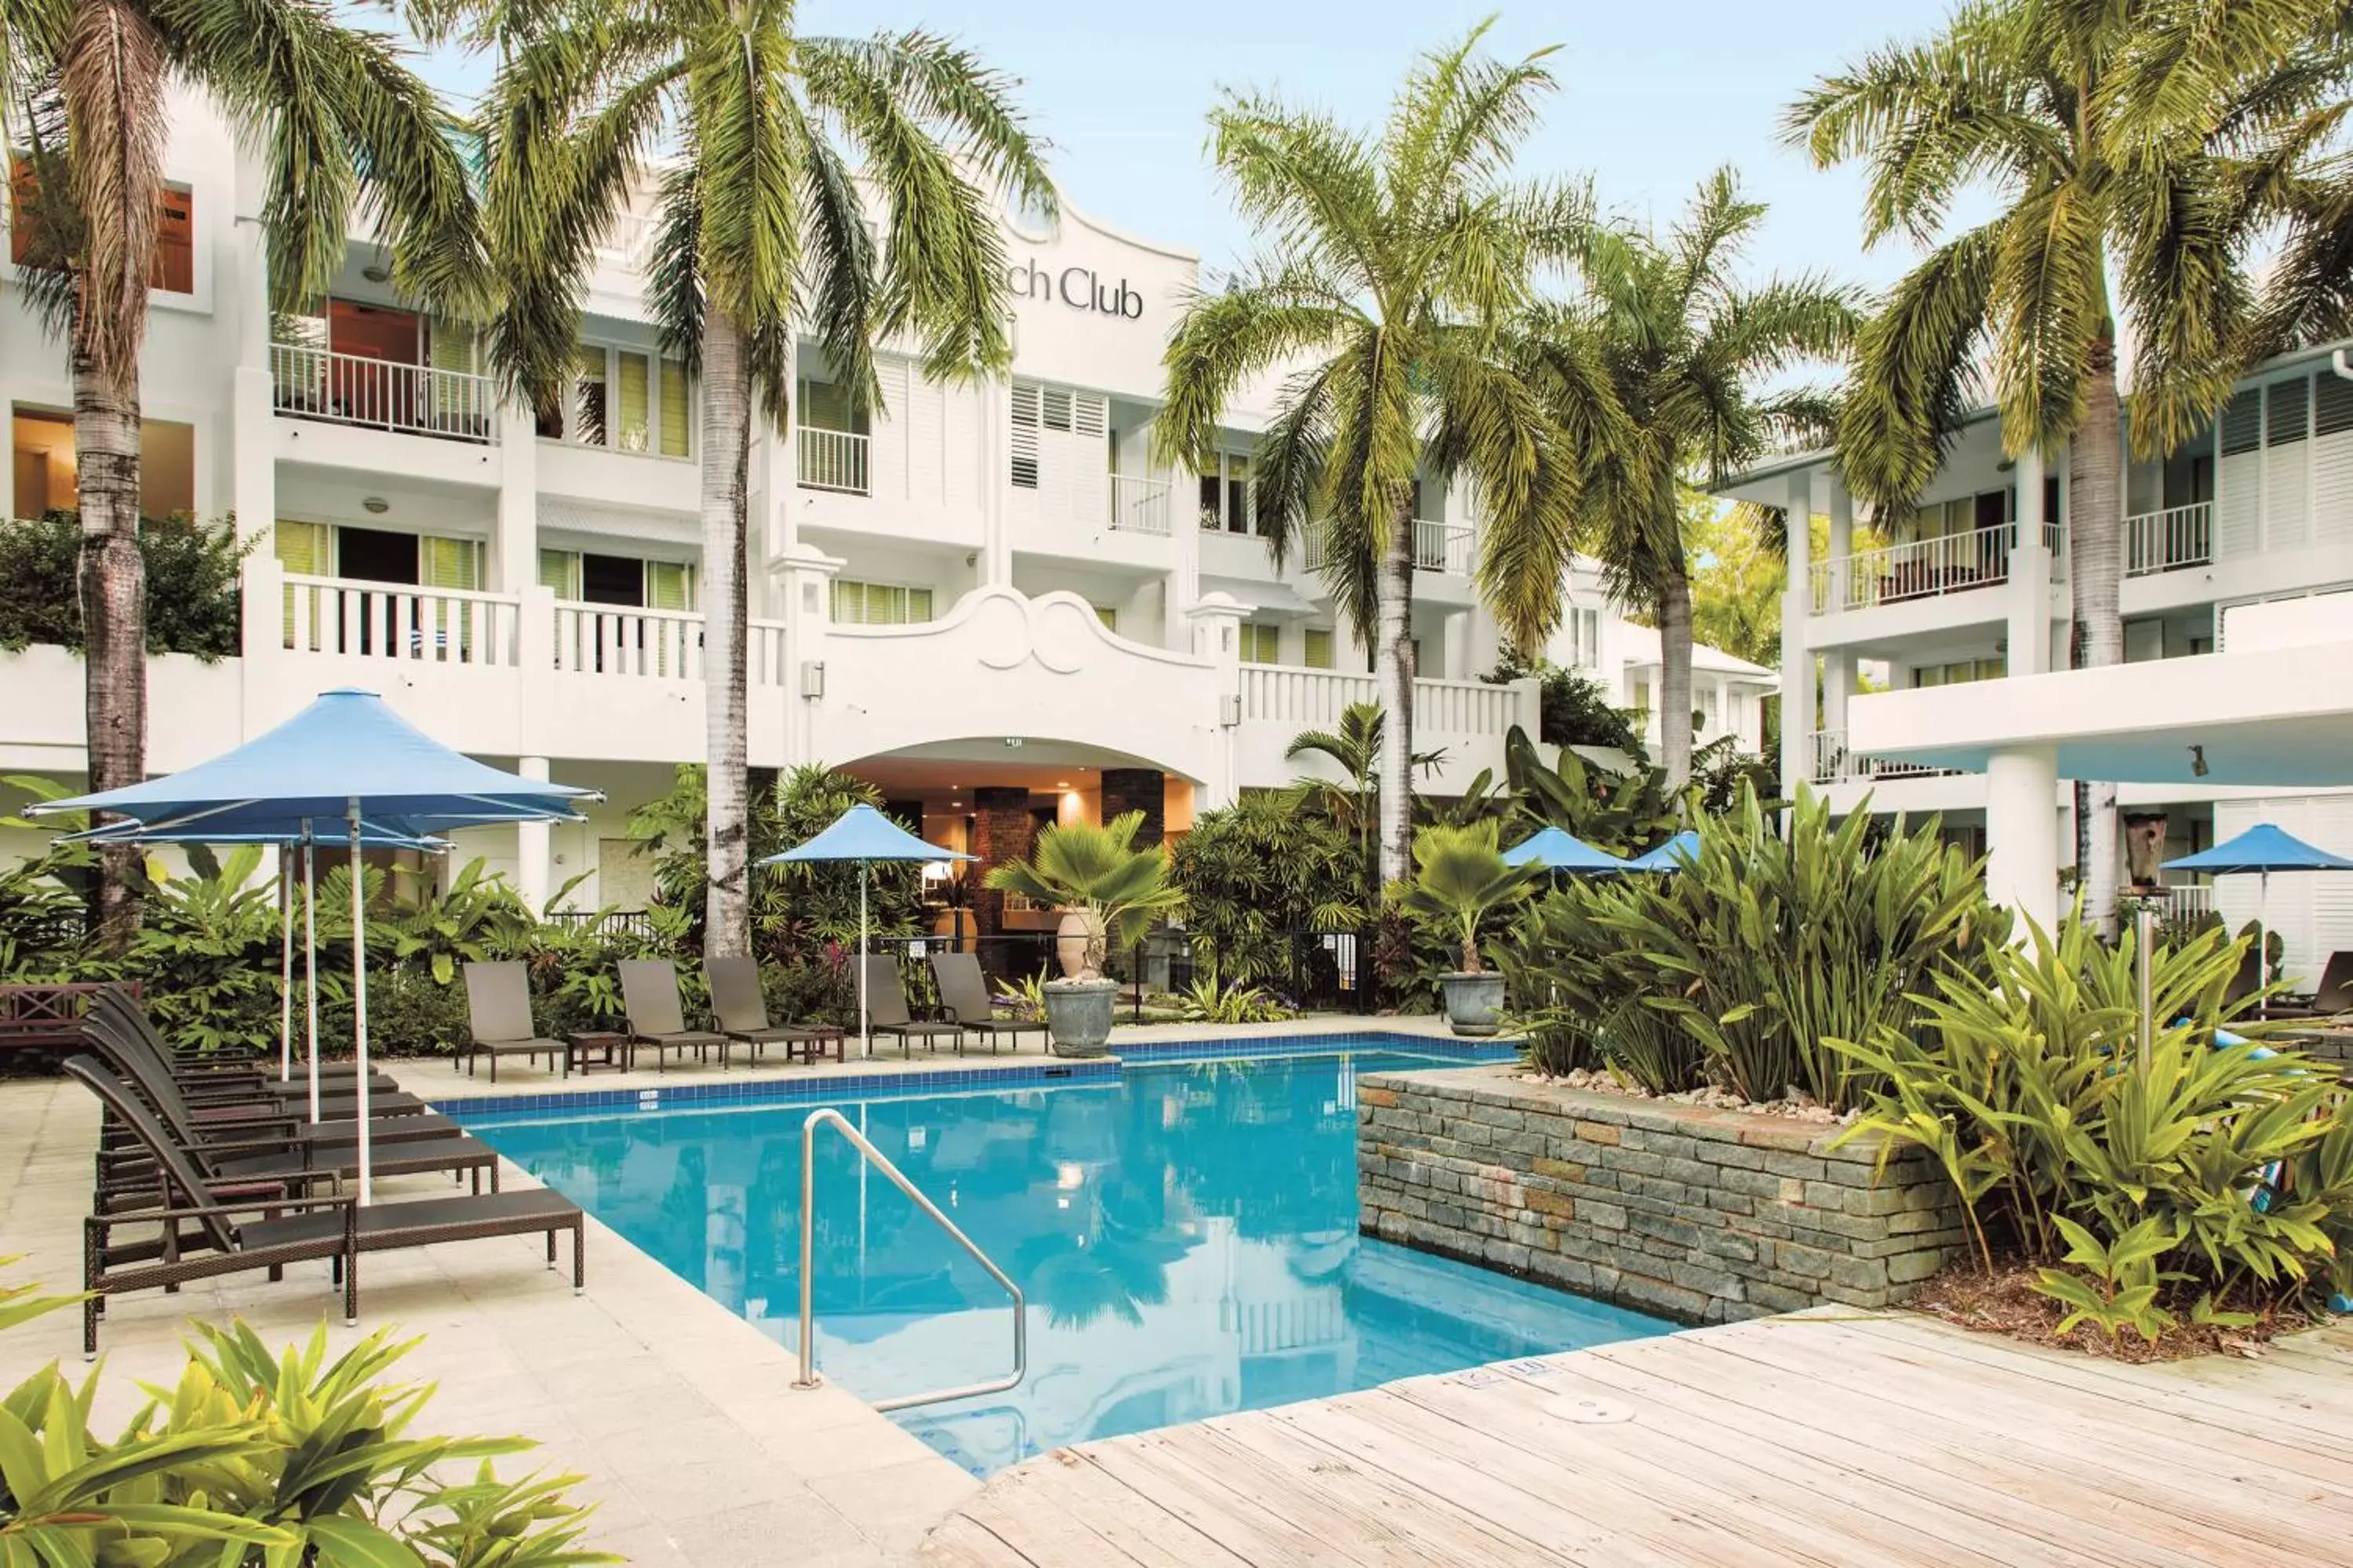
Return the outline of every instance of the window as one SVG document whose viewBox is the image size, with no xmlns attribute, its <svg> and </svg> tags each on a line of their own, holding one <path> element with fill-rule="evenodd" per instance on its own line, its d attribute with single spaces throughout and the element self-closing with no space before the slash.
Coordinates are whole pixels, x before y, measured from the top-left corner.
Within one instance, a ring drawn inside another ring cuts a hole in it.
<svg viewBox="0 0 2353 1568">
<path fill-rule="evenodd" d="M 1563 628 L 1571 664 L 1575 668 L 1598 669 L 1600 664 L 1599 641 L 1599 611 L 1592 608 L 1570 608 L 1565 616 Z"/>
<path fill-rule="evenodd" d="M 1041 489 L 1041 464 L 1050 450 L 1054 463 L 1068 465 L 1067 472 L 1075 476 L 1101 463 L 1103 449 L 1099 443 L 1108 430 L 1109 403 L 1103 394 L 1016 380 L 1010 387 L 1010 449 L 1009 481 L 1014 487 L 1036 491 Z M 1095 471 L 1107 475 L 1107 464 Z"/>
<path fill-rule="evenodd" d="M 539 552 L 538 580 L 560 600 L 625 607 L 687 611 L 696 608 L 695 567 L 688 563 L 544 548 Z"/>
<path fill-rule="evenodd" d="M 1098 619 L 1105 629 L 1115 634 L 1118 628 L 1118 619 L 1116 608 L 1110 606 L 1097 605 L 1092 606 Z"/>
<path fill-rule="evenodd" d="M 682 362 L 657 357 L 643 350 L 583 342 L 576 347 L 572 384 L 563 406 L 540 410 L 535 420 L 541 437 L 635 453 L 682 458 L 691 455 L 691 392 Z"/>
<path fill-rule="evenodd" d="M 1989 658 L 1966 659 L 1946 663 L 1915 667 L 1913 673 L 1914 688 L 1929 688 L 2001 679 L 2006 673 L 2006 656 L 1999 655 Z"/>
<path fill-rule="evenodd" d="M 1261 623 L 1244 623 L 1240 628 L 1240 661 L 1248 663 L 1271 664 L 1279 663 L 1279 626 Z"/>
<path fill-rule="evenodd" d="M 923 623 L 933 619 L 933 591 L 929 588 L 838 580 L 833 584 L 830 619 L 840 625 L 898 625 Z"/>
<path fill-rule="evenodd" d="M 1305 627 L 1303 658 L 1304 665 L 1309 668 L 1327 669 L 1335 668 L 1334 634 L 1330 628 Z"/>
<path fill-rule="evenodd" d="M 1647 726 L 1651 708 L 1651 686 L 1648 680 L 1639 680 L 1632 683 L 1632 708 L 1636 716 L 1636 727 L 1640 729 Z"/>
<path fill-rule="evenodd" d="M 149 280 L 151 288 L 163 292 L 186 295 L 194 292 L 195 240 L 192 191 L 184 186 L 168 184 L 159 193 L 156 232 Z M 34 261 L 40 225 L 38 184 L 30 159 L 21 155 L 11 158 L 10 203 L 10 259 L 21 266 Z"/>
<path fill-rule="evenodd" d="M 688 380 L 682 362 L 666 358 L 661 361 L 659 402 L 661 455 L 681 458 L 691 455 Z"/>
<path fill-rule="evenodd" d="M 643 453 L 651 449 L 651 357 L 640 353 L 616 350 L 614 356 L 616 410 L 614 443 L 618 450 Z"/>
<path fill-rule="evenodd" d="M 557 599 L 575 601 L 581 599 L 580 554 L 575 552 L 542 548 L 539 552 L 538 579 L 541 585 L 549 588 Z"/>
<path fill-rule="evenodd" d="M 607 402 L 607 353 L 604 349 L 584 344 L 575 351 L 575 369 L 573 390 L 573 405 L 575 419 L 573 439 L 584 444 L 600 446 L 608 445 Z"/>
<path fill-rule="evenodd" d="M 868 428 L 867 410 L 854 406 L 847 389 L 836 384 L 802 377 L 798 385 L 799 404 L 798 424 L 803 427 L 852 434 L 867 434 Z"/>
<path fill-rule="evenodd" d="M 1215 471 L 1199 475 L 1200 524 L 1205 531 L 1246 533 L 1252 531 L 1254 500 L 1251 490 L 1251 458 L 1246 454 L 1228 452 L 1218 455 Z"/>
</svg>

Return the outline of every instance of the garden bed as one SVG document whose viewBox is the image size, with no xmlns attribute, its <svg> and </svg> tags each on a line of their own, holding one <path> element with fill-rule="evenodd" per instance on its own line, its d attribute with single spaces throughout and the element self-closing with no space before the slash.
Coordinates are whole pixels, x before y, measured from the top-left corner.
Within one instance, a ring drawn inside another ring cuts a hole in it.
<svg viewBox="0 0 2353 1568">
<path fill-rule="evenodd" d="M 1845 1128 L 1828 1123 L 1586 1090 L 1527 1077 L 1511 1066 L 1366 1077 L 1358 1082 L 1361 1229 L 1383 1239 L 1464 1259 L 1687 1322 L 1719 1322 L 1830 1303 L 1880 1309 L 1900 1301 L 1968 1247 L 1963 1215 L 1939 1169 L 1918 1150 L 1903 1151 L 1877 1175 L 1878 1143 L 1866 1138 L 1831 1147 Z"/>
</svg>

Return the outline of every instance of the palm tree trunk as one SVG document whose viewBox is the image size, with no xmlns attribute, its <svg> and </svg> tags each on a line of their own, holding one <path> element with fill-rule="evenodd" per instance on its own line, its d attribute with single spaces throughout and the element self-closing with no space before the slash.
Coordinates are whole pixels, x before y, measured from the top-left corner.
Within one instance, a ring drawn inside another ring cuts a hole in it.
<svg viewBox="0 0 2353 1568">
<path fill-rule="evenodd" d="M 131 371 L 127 388 L 77 355 L 74 379 L 76 449 L 79 516 L 79 592 L 86 644 L 86 730 L 89 788 L 95 793 L 139 783 L 143 779 L 146 720 L 145 584 L 140 541 L 140 421 L 136 371 Z M 136 848 L 102 849 L 96 910 L 100 944 L 119 948 L 135 929 L 140 916 Z"/>
<path fill-rule="evenodd" d="M 713 306 L 705 314 L 702 365 L 703 447 L 701 465 L 702 535 L 703 670 L 706 702 L 707 886 L 704 943 L 708 956 L 741 956 L 749 953 L 746 630 L 750 377 L 740 330 L 724 311 Z"/>
<path fill-rule="evenodd" d="M 1690 780 L 1693 747 L 1693 608 L 1690 579 L 1680 560 L 1668 563 L 1659 590 L 1659 624 L 1662 660 L 1660 710 L 1662 762 L 1668 794 L 1678 795 Z"/>
<path fill-rule="evenodd" d="M 1412 506 L 1409 498 L 1398 502 L 1377 570 L 1377 690 L 1385 716 L 1379 761 L 1380 874 L 1384 886 L 1405 879 L 1411 869 L 1412 813 L 1413 691 L 1417 667 L 1410 636 L 1414 561 Z"/>
<path fill-rule="evenodd" d="M 2095 339 L 2088 360 L 2084 412 L 2072 442 L 2069 544 L 2073 663 L 2078 668 L 2102 668 L 2122 662 L 2123 646 L 2119 602 L 2122 564 L 2121 441 L 2115 340 L 2111 331 Z M 2085 914 L 2103 936 L 2113 936 L 2117 887 L 2116 788 L 2113 783 L 2078 781 L 2075 809 L 2079 884 Z"/>
</svg>

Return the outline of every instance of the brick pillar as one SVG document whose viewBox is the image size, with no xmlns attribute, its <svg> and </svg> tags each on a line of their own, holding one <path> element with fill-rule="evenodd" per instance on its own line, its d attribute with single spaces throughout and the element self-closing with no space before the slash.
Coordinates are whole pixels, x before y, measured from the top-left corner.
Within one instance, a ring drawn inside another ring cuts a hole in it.
<svg viewBox="0 0 2353 1568">
<path fill-rule="evenodd" d="M 1142 811 L 1145 818 L 1133 842 L 1139 847 L 1159 845 L 1164 839 L 1165 775 L 1161 770 L 1144 768 L 1104 769 L 1101 773 L 1103 819 L 1107 825 L 1113 818 L 1130 811 Z"/>
<path fill-rule="evenodd" d="M 969 852 L 980 858 L 966 869 L 974 890 L 972 903 L 976 930 L 980 935 L 994 935 L 1001 932 L 1004 894 L 986 888 L 987 874 L 1000 866 L 1027 859 L 1033 847 L 1029 790 L 1018 787 L 982 787 L 973 791 L 974 826 Z"/>
</svg>

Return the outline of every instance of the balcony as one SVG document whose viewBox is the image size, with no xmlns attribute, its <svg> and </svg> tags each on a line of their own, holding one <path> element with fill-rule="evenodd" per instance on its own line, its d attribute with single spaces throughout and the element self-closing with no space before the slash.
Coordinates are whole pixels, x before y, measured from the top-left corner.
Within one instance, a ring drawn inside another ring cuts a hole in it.
<svg viewBox="0 0 2353 1568">
<path fill-rule="evenodd" d="M 1166 537 L 1171 533 L 1173 510 L 1170 482 L 1113 473 L 1110 477 L 1110 526 L 1113 531 Z"/>
<path fill-rule="evenodd" d="M 1886 761 L 1854 752 L 1848 748 L 1846 731 L 1816 731 L 1809 736 L 1812 759 L 1811 782 L 1817 785 L 1944 775 L 1956 771 L 1920 764 Z"/>
<path fill-rule="evenodd" d="M 797 485 L 802 489 L 863 496 L 871 494 L 871 438 L 865 434 L 805 426 L 798 426 Z"/>
<path fill-rule="evenodd" d="M 512 596 L 288 574 L 283 580 L 283 647 L 291 652 L 385 659 L 398 663 L 512 668 L 518 661 L 519 602 Z"/>
<path fill-rule="evenodd" d="M 2125 574 L 2129 577 L 2149 575 L 2211 563 L 2212 560 L 2212 503 L 2202 502 L 2132 516 L 2125 520 Z"/>
<path fill-rule="evenodd" d="M 273 342 L 270 349 L 274 411 L 279 416 L 409 434 L 484 445 L 492 439 L 497 395 L 489 376 L 344 353 L 308 345 Z"/>
<path fill-rule="evenodd" d="M 1817 563 L 1810 569 L 1810 605 L 1813 614 L 1823 615 L 1936 597 L 2008 583 L 2017 525 L 2007 523 L 1935 538 L 1898 543 Z M 2064 540 L 2059 524 L 2045 524 L 2045 540 L 2052 554 L 2053 577 L 2063 572 Z"/>
<path fill-rule="evenodd" d="M 1415 566 L 1419 570 L 1467 576 L 1473 569 L 1476 543 L 1476 528 L 1468 524 L 1449 524 L 1433 520 L 1415 519 L 1414 523 Z M 1309 530 L 1302 557 L 1305 571 L 1320 571 L 1324 558 L 1321 531 Z"/>
</svg>

